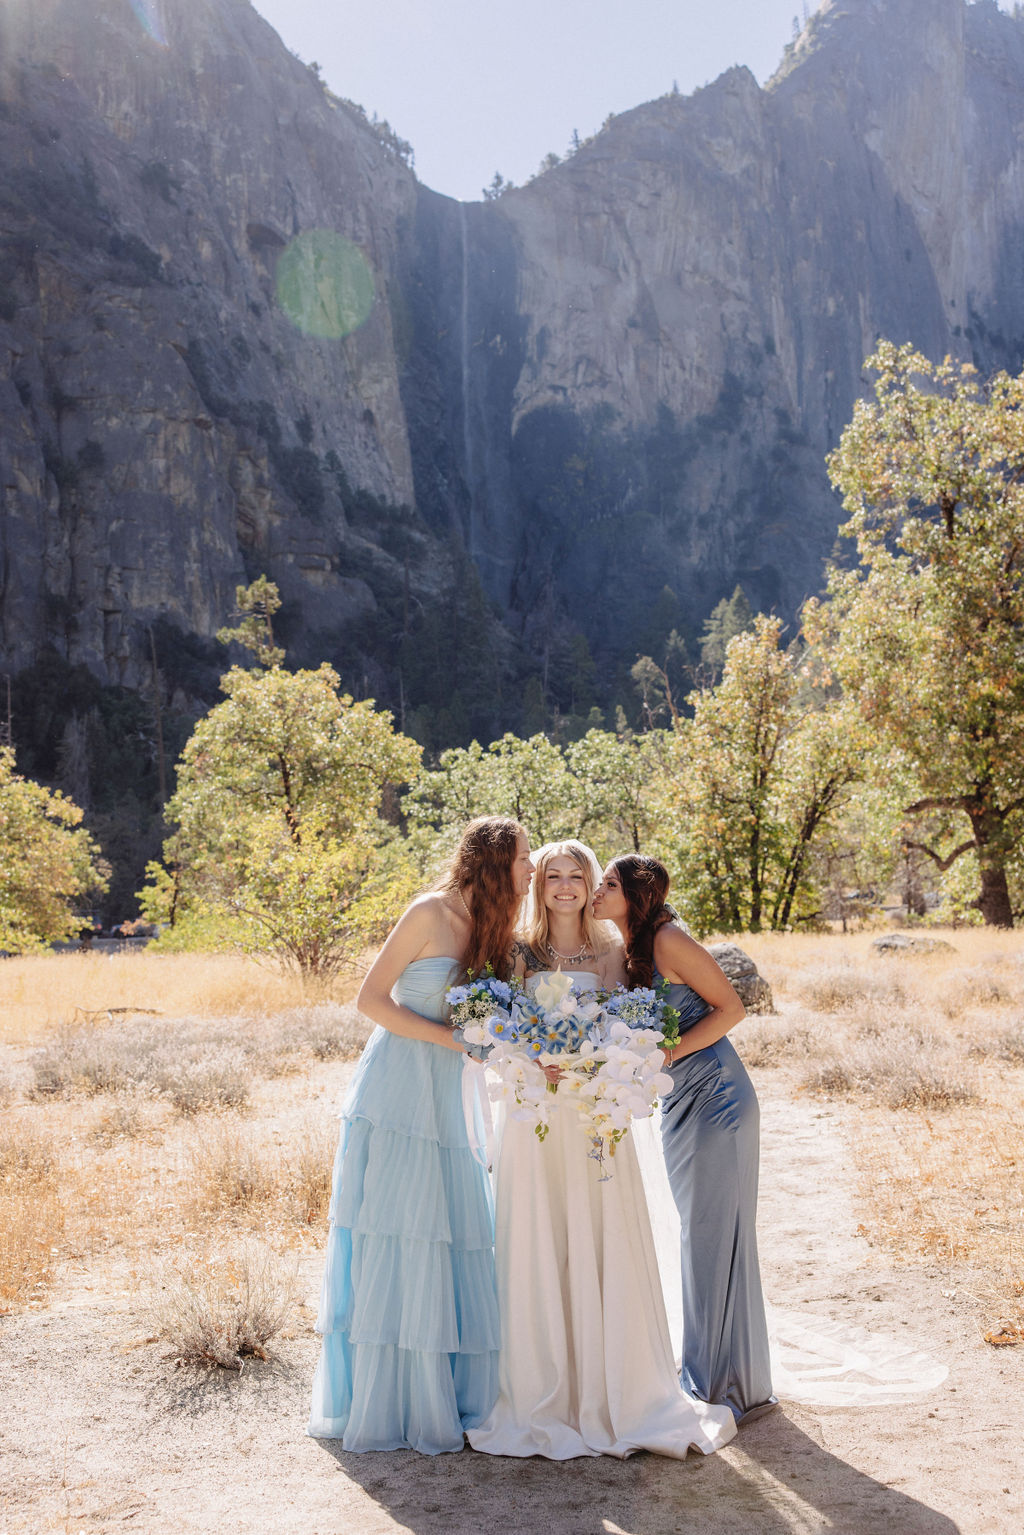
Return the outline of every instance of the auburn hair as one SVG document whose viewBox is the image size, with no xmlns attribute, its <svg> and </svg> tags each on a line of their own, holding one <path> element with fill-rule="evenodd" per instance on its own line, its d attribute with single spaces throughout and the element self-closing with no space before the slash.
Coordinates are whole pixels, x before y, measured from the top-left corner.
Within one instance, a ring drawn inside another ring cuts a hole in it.
<svg viewBox="0 0 1024 1535">
<path fill-rule="evenodd" d="M 642 854 L 625 854 L 613 860 L 612 866 L 619 880 L 627 907 L 627 934 L 625 942 L 625 964 L 628 987 L 652 986 L 654 969 L 654 940 L 658 930 L 673 919 L 675 913 L 666 903 L 670 882 L 668 871 L 658 859 Z"/>
<path fill-rule="evenodd" d="M 544 845 L 534 854 L 535 874 L 526 903 L 523 936 L 538 957 L 544 956 L 549 938 L 549 912 L 544 900 L 544 886 L 547 864 L 553 857 L 568 856 L 578 865 L 585 877 L 587 900 L 580 914 L 581 939 L 596 957 L 610 947 L 605 925 L 595 918 L 591 905 L 593 896 L 601 877 L 600 865 L 591 849 L 575 838 Z"/>
<path fill-rule="evenodd" d="M 475 818 L 465 828 L 446 875 L 437 888 L 447 892 L 462 894 L 467 887 L 472 887 L 473 898 L 470 909 L 471 929 L 462 966 L 463 973 L 478 975 L 490 968 L 499 979 L 509 980 L 513 967 L 512 944 L 520 898 L 515 889 L 513 871 L 524 828 L 512 818 L 493 816 Z"/>
</svg>

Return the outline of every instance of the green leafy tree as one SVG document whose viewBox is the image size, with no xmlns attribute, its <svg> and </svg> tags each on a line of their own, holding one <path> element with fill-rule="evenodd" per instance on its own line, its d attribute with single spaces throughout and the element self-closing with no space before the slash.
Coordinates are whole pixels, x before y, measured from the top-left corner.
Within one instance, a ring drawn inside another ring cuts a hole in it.
<svg viewBox="0 0 1024 1535">
<path fill-rule="evenodd" d="M 423 770 L 411 786 L 402 806 L 414 830 L 448 837 L 471 817 L 483 814 L 509 814 L 524 822 L 535 845 L 568 837 L 584 837 L 602 857 L 643 845 L 651 830 L 652 787 L 664 766 L 661 750 L 664 731 L 638 737 L 625 730 L 621 735 L 594 727 L 563 748 L 541 733 L 524 740 L 509 734 L 483 748 L 478 742 L 442 753 L 437 770 Z"/>
<path fill-rule="evenodd" d="M 660 719 L 667 719 L 674 723 L 680 719 L 680 707 L 685 690 L 685 678 L 692 675 L 685 638 L 673 627 L 659 648 L 661 663 L 648 654 L 641 654 L 630 670 L 630 676 L 634 687 L 640 698 L 643 723 L 647 730 L 652 730 Z"/>
<path fill-rule="evenodd" d="M 15 772 L 14 751 L 0 747 L 0 950 L 15 953 L 35 952 L 54 942 L 69 939 L 80 931 L 87 899 L 106 888 L 107 871 L 93 839 L 81 825 L 83 811 L 70 800 Z"/>
<path fill-rule="evenodd" d="M 505 193 L 514 189 L 514 183 L 504 178 L 500 172 L 496 170 L 490 184 L 482 189 L 482 197 L 488 201 L 495 201 Z"/>
<path fill-rule="evenodd" d="M 718 681 L 724 670 L 728 644 L 737 635 L 752 630 L 754 618 L 749 602 L 741 586 L 737 585 L 730 599 L 723 599 L 715 606 L 703 627 L 700 650 L 701 664 L 712 681 Z"/>
<path fill-rule="evenodd" d="M 176 828 L 164 847 L 165 868 L 151 865 L 143 903 L 148 915 L 203 930 L 220 921 L 234 939 L 253 952 L 271 952 L 306 977 L 330 978 L 357 947 L 380 938 L 414 890 L 419 876 L 380 811 L 387 786 L 406 782 L 419 768 L 420 747 L 394 731 L 391 715 L 339 692 L 339 678 L 330 666 L 291 674 L 275 664 L 266 673 L 233 667 L 221 681 L 227 698 L 199 722 L 179 762 L 177 790 L 166 808 L 167 822 Z"/>
<path fill-rule="evenodd" d="M 475 741 L 465 748 L 452 748 L 442 753 L 436 771 L 423 770 L 411 785 L 402 806 L 412 825 L 448 833 L 478 815 L 510 815 L 521 821 L 535 843 L 578 834 L 581 812 L 576 797 L 576 784 L 568 770 L 562 750 L 541 733 L 524 740 L 508 733 L 485 748 Z"/>
<path fill-rule="evenodd" d="M 903 757 L 919 788 L 904 810 L 920 820 L 943 815 L 951 832 L 934 843 L 912 835 L 907 840 L 944 872 L 964 857 L 977 862 L 977 904 L 986 924 L 1013 926 L 1013 861 L 1024 827 L 1024 378 L 998 374 L 985 384 L 968 364 L 933 363 L 910 347 L 884 342 L 866 364 L 877 374 L 873 399 L 859 402 L 828 467 L 851 518 L 840 531 L 855 542 L 860 565 L 850 570 L 832 568 L 826 603 L 808 605 L 804 628 L 827 649 L 837 677 L 869 727 L 883 760 L 891 750 Z"/>
<path fill-rule="evenodd" d="M 651 845 L 675 871 L 680 904 L 699 931 L 786 928 L 796 920 L 816 916 L 820 907 L 811 880 L 810 850 L 837 811 L 846 788 L 856 776 L 856 753 L 835 701 L 819 703 L 809 696 L 801 653 L 781 647 L 782 620 L 757 615 L 752 632 L 739 634 L 728 643 L 723 681 L 689 696 L 693 718 L 680 720 L 664 747 L 664 769 L 654 796 Z"/>
<path fill-rule="evenodd" d="M 886 893 L 900 878 L 903 855 L 901 832 L 904 824 L 901 790 L 906 787 L 897 774 L 898 764 L 893 763 L 893 777 L 884 781 L 877 777 L 858 781 L 824 825 L 809 851 L 809 878 L 819 895 L 825 919 L 839 923 L 844 932 L 870 915 L 884 903 Z M 857 719 L 841 721 L 845 728 L 858 728 Z M 867 743 L 862 729 L 862 755 L 866 755 Z"/>
<path fill-rule="evenodd" d="M 281 602 L 276 585 L 265 576 L 261 576 L 247 587 L 237 586 L 236 594 L 235 626 L 219 629 L 217 639 L 226 645 L 235 643 L 252 652 L 259 666 L 266 668 L 280 665 L 285 657 L 285 651 L 275 645 L 272 624 L 273 615 L 281 608 Z"/>
<path fill-rule="evenodd" d="M 665 732 L 656 731 L 637 736 L 627 732 L 621 735 L 593 728 L 566 749 L 567 766 L 577 786 L 575 798 L 582 810 L 579 817 L 580 835 L 593 846 L 601 857 L 610 857 L 620 852 L 645 850 L 652 830 L 652 787 L 663 768 Z"/>
</svg>

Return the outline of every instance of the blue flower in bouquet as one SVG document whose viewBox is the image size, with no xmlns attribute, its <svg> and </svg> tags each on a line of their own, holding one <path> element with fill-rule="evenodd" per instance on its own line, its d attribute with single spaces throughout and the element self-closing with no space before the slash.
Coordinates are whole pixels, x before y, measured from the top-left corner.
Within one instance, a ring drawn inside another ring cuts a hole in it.
<svg viewBox="0 0 1024 1535">
<path fill-rule="evenodd" d="M 455 1037 L 463 1043 L 471 1057 L 485 1062 L 498 1040 L 509 1037 L 516 986 L 490 975 L 469 978 L 469 982 L 450 988 L 446 993 L 446 1002 L 449 1008 Z"/>
<path fill-rule="evenodd" d="M 580 1031 L 574 1017 L 549 1013 L 545 1016 L 541 1028 L 541 1036 L 544 1052 L 550 1054 L 560 1054 L 574 1051 L 580 1040 Z"/>
<path fill-rule="evenodd" d="M 607 997 L 604 1010 L 605 1025 L 625 1024 L 631 1031 L 650 1030 L 662 1036 L 664 1044 L 671 1045 L 678 1041 L 680 1018 L 678 1010 L 668 1004 L 666 997 L 667 983 L 663 982 L 656 989 L 640 987 L 630 990 L 620 986 Z M 707 1004 L 702 1002 L 702 1010 L 707 1012 Z"/>
<path fill-rule="evenodd" d="M 630 990 L 620 987 L 609 996 L 605 1005 L 605 1011 L 609 1016 L 619 1019 L 632 1028 L 658 1027 L 660 1017 L 659 1000 L 653 988 L 637 988 Z"/>
<path fill-rule="evenodd" d="M 517 1031 L 515 1038 L 520 1050 L 529 1057 L 536 1058 L 544 1052 L 543 1032 L 545 1017 L 544 1011 L 529 997 L 522 996 L 517 998 L 512 1010 L 512 1016 Z"/>
<path fill-rule="evenodd" d="M 495 1041 L 513 1041 L 519 1038 L 519 1026 L 514 1014 L 494 1013 L 487 1021 L 485 1026 L 487 1031 Z"/>
</svg>

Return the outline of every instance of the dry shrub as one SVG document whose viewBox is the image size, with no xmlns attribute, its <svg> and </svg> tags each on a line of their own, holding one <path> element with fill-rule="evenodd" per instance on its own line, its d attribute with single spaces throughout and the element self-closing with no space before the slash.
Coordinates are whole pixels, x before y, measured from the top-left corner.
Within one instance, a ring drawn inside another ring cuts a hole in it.
<svg viewBox="0 0 1024 1535">
<path fill-rule="evenodd" d="M 246 1357 L 268 1358 L 267 1344 L 286 1326 L 295 1304 L 295 1273 L 267 1249 L 248 1244 L 229 1258 L 190 1259 L 165 1271 L 152 1308 L 155 1332 L 170 1345 L 169 1357 L 184 1365 L 213 1365 L 240 1370 Z"/>
<path fill-rule="evenodd" d="M 256 1217 L 264 1226 L 274 1217 L 289 1226 L 318 1227 L 325 1225 L 331 1190 L 333 1160 L 338 1131 L 333 1121 L 318 1118 L 307 1121 L 296 1136 L 290 1134 L 283 1147 L 278 1143 L 259 1142 L 252 1131 L 232 1122 L 203 1123 L 201 1141 L 190 1149 L 190 1185 L 194 1191 L 191 1207 L 192 1221 L 201 1226 L 209 1224 L 209 1215 L 233 1215 L 244 1221 Z"/>
<path fill-rule="evenodd" d="M 230 1046 L 211 1044 L 192 1060 L 162 1063 L 153 1080 L 154 1090 L 167 1096 L 178 1114 L 193 1115 L 203 1110 L 224 1108 L 239 1109 L 247 1105 L 250 1097 L 251 1071 L 245 1051 Z"/>
<path fill-rule="evenodd" d="M 946 1050 L 942 1042 L 922 1030 L 899 1026 L 871 1038 L 854 1041 L 807 1073 L 800 1084 L 808 1090 L 836 1096 L 862 1096 L 890 1109 L 928 1108 L 941 1109 L 977 1102 L 978 1094 L 974 1073 Z"/>
<path fill-rule="evenodd" d="M 291 1215 L 301 1226 L 325 1227 L 331 1192 L 333 1162 L 338 1136 L 336 1122 L 319 1120 L 307 1124 L 295 1143 L 287 1159 L 287 1174 L 286 1193 Z"/>
<path fill-rule="evenodd" d="M 33 1186 L 56 1181 L 57 1161 L 52 1142 L 21 1115 L 0 1122 L 0 1186 Z"/>
<path fill-rule="evenodd" d="M 997 960 L 992 964 L 958 969 L 945 975 L 936 999 L 939 1008 L 947 1018 L 955 1018 L 974 1009 L 989 1009 L 1018 1003 L 1022 997 L 1021 978 L 1005 971 Z"/>
<path fill-rule="evenodd" d="M 862 1180 L 862 1233 L 904 1262 L 924 1258 L 971 1267 L 964 1284 L 965 1294 L 979 1303 L 985 1326 L 992 1328 L 987 1340 L 993 1344 L 1024 1341 L 1024 1235 L 1019 1214 L 1024 1205 L 1024 1131 L 1018 1104 L 988 1104 L 957 1109 L 951 1117 L 864 1115 L 853 1122 L 854 1144 Z"/>
<path fill-rule="evenodd" d="M 50 1042 L 35 1053 L 33 1060 L 34 1096 L 148 1091 L 168 1099 L 179 1113 L 187 1116 L 209 1108 L 242 1108 L 248 1103 L 254 1075 L 271 1076 L 288 1069 L 299 1057 L 312 1055 L 320 1059 L 356 1053 L 365 1041 L 369 1026 L 352 1004 L 324 1004 L 263 1018 L 207 1019 L 193 1016 L 173 1020 L 135 1015 L 105 1027 L 82 1023 L 61 1025 Z"/>
<path fill-rule="evenodd" d="M 134 1139 L 146 1133 L 150 1126 L 142 1104 L 136 1096 L 114 1098 L 101 1112 L 88 1133 L 91 1140 L 101 1147 L 109 1147 L 119 1141 Z"/>
<path fill-rule="evenodd" d="M 56 1258 L 63 1231 L 63 1216 L 57 1196 L 58 1166 L 51 1142 L 18 1116 L 0 1124 L 0 1310 L 9 1309 L 9 1305 L 39 1298 L 53 1279 Z"/>
<path fill-rule="evenodd" d="M 88 1094 L 146 1091 L 168 1097 L 179 1113 L 188 1114 L 211 1107 L 239 1107 L 247 1102 L 253 1066 L 250 1053 L 221 1027 L 212 1029 L 200 1020 L 182 1020 L 176 1023 L 150 1018 L 133 1018 L 104 1029 L 80 1025 L 62 1025 L 53 1040 L 33 1057 L 34 1097 L 77 1092 Z"/>
<path fill-rule="evenodd" d="M 894 972 L 875 972 L 866 965 L 840 962 L 832 962 L 819 965 L 801 974 L 796 983 L 796 993 L 803 1004 L 813 1011 L 830 1014 L 851 1010 L 869 1003 L 896 1008 L 906 1001 L 906 989 L 902 978 Z"/>
<path fill-rule="evenodd" d="M 0 1314 L 12 1305 L 41 1299 L 52 1284 L 63 1231 L 63 1213 L 56 1193 L 48 1187 L 27 1192 L 15 1190 L 0 1190 Z"/>
<path fill-rule="evenodd" d="M 283 1055 L 293 1052 L 311 1055 L 320 1060 L 347 1058 L 358 1054 L 365 1044 L 373 1025 L 358 1010 L 354 1003 L 322 1003 L 278 1014 L 273 1021 L 279 1053 Z"/>
<path fill-rule="evenodd" d="M 816 1052 L 817 1042 L 814 1032 L 805 1025 L 785 1022 L 778 1017 L 775 1022 L 759 1018 L 755 1020 L 749 1019 L 731 1036 L 742 1059 L 749 1066 L 754 1068 L 773 1067 L 804 1061 Z"/>
<path fill-rule="evenodd" d="M 229 1212 L 243 1214 L 264 1208 L 276 1199 L 281 1181 L 277 1159 L 258 1146 L 253 1134 L 232 1123 L 204 1124 L 201 1142 L 191 1148 L 191 1186 L 194 1190 L 193 1209 L 202 1214 Z"/>
<path fill-rule="evenodd" d="M 1024 1023 L 1016 1027 L 991 1036 L 985 1036 L 972 1042 L 969 1048 L 969 1053 L 972 1057 L 982 1059 L 995 1059 L 1016 1067 L 1024 1067 Z"/>
<path fill-rule="evenodd" d="M 840 1097 L 853 1095 L 858 1089 L 858 1080 L 850 1065 L 840 1060 L 832 1060 L 807 1073 L 800 1084 L 807 1089 L 827 1096 Z"/>
</svg>

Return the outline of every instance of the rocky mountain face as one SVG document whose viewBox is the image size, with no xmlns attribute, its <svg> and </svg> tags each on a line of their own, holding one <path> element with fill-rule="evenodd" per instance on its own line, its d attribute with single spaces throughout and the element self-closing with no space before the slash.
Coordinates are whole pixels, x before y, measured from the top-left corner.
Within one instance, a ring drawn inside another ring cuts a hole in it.
<svg viewBox="0 0 1024 1535">
<path fill-rule="evenodd" d="M 818 587 L 841 514 L 822 465 L 864 387 L 861 365 L 879 335 L 1018 369 L 1024 357 L 1024 25 L 986 0 L 831 0 L 814 17 L 766 90 L 739 67 L 688 99 L 674 94 L 617 117 L 562 165 L 494 201 L 462 206 L 417 184 L 400 140 L 330 93 L 242 0 L 4 0 L 0 39 L 0 671 L 21 672 L 46 652 L 108 684 L 202 693 L 218 669 L 210 638 L 230 614 L 235 584 L 265 570 L 280 585 L 291 658 L 335 661 L 348 685 L 388 703 L 433 742 L 523 724 L 522 698 L 568 710 L 614 702 L 614 678 L 676 627 L 696 634 L 712 606 L 740 581 L 754 606 L 792 612 Z M 557 691 L 575 657 L 572 698 Z"/>
</svg>

